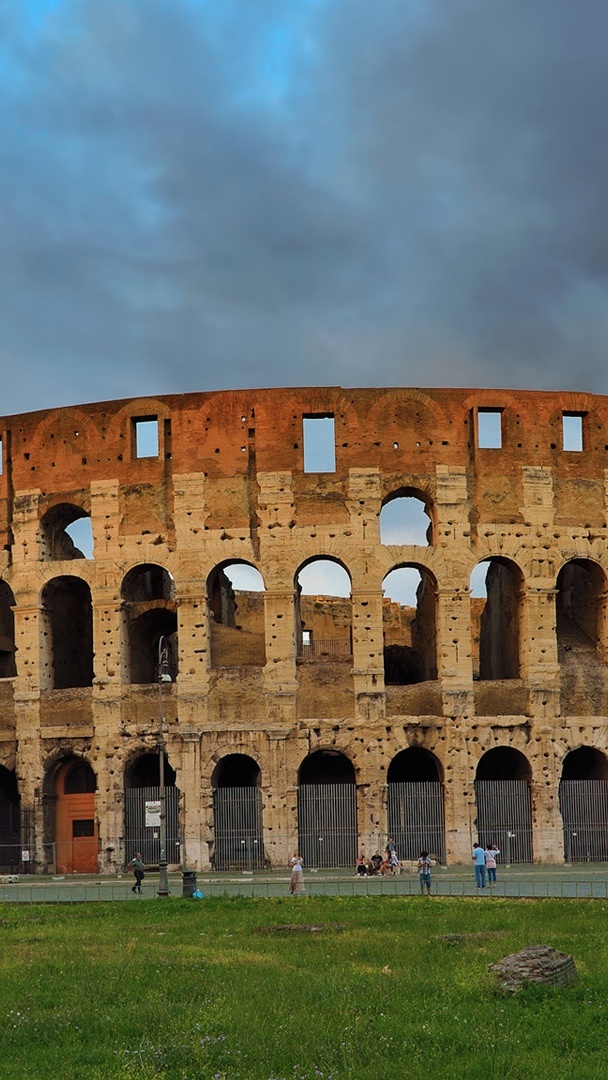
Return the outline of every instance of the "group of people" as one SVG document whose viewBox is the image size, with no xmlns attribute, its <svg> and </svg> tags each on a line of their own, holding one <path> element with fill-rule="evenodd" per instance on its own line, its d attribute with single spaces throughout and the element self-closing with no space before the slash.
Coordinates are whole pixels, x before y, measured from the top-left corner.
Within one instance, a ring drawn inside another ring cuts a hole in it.
<svg viewBox="0 0 608 1080">
<path fill-rule="evenodd" d="M 474 866 L 476 887 L 483 890 L 486 886 L 486 870 L 490 887 L 496 883 L 496 877 L 497 857 L 501 854 L 498 848 L 494 843 L 489 844 L 487 848 L 482 847 L 479 843 L 473 844 L 472 858 Z"/>
<path fill-rule="evenodd" d="M 388 844 L 383 857 L 378 848 L 368 861 L 362 853 L 358 858 L 356 864 L 356 873 L 360 876 L 374 876 L 379 875 L 383 876 L 390 875 L 394 876 L 399 865 L 395 847 L 389 848 Z"/>
</svg>

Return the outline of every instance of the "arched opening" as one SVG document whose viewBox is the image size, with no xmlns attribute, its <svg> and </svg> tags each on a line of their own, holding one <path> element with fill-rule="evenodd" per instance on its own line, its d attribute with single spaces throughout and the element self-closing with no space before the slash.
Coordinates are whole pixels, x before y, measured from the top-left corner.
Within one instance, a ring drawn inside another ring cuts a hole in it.
<svg viewBox="0 0 608 1080">
<path fill-rule="evenodd" d="M 155 564 L 142 564 L 131 569 L 124 578 L 121 592 L 123 603 L 123 624 L 127 647 L 128 681 L 133 684 L 150 684 L 158 681 L 162 660 L 166 665 L 166 672 L 175 682 L 178 672 L 177 606 L 173 578 L 164 568 Z"/>
<path fill-rule="evenodd" d="M 352 655 L 352 618 L 351 581 L 347 570 L 337 559 L 321 556 L 310 559 L 299 568 L 295 577 L 296 603 L 295 608 L 297 653 L 300 660 L 331 661 L 349 660 Z"/>
<path fill-rule="evenodd" d="M 435 757 L 428 751 L 420 747 L 411 747 L 400 752 L 391 760 L 387 775 L 388 792 L 387 799 L 387 832 L 394 839 L 399 857 L 408 860 L 418 859 L 421 851 L 426 850 L 441 863 L 445 863 L 446 856 L 445 845 L 444 799 L 440 766 Z"/>
<path fill-rule="evenodd" d="M 15 599 L 11 589 L 7 582 L 0 580 L 0 678 L 10 678 L 16 676 L 14 621 L 13 609 L 15 605 Z"/>
<path fill-rule="evenodd" d="M 0 766 L 0 870 L 4 873 L 17 873 L 23 868 L 21 857 L 22 847 L 29 848 L 26 821 L 22 822 L 21 807 L 16 775 L 14 771 L 9 771 L 5 766 Z M 29 870 L 29 863 L 25 866 Z M 22 827 L 25 832 L 22 836 Z"/>
<path fill-rule="evenodd" d="M 354 768 L 351 762 L 341 753 L 331 750 L 318 750 L 307 756 L 300 766 L 298 777 L 298 844 L 305 866 L 330 868 L 354 866 L 357 856 L 357 803 Z"/>
<path fill-rule="evenodd" d="M 48 581 L 42 592 L 43 642 L 43 662 L 48 675 L 48 681 L 53 689 L 63 689 L 91 686 L 94 677 L 93 658 L 93 627 L 91 593 L 88 584 L 78 577 L 62 576 Z"/>
<path fill-rule="evenodd" d="M 492 843 L 497 845 L 506 863 L 530 863 L 533 857 L 530 782 L 531 773 L 529 763 L 524 755 L 513 747 L 501 746 L 487 751 L 479 761 L 476 773 L 475 788 L 477 812 L 477 835 L 479 843 L 486 848 Z"/>
<path fill-rule="evenodd" d="M 391 571 L 383 580 L 383 625 L 385 681 L 386 685 L 409 685 L 437 678 L 436 643 L 436 583 L 426 568 L 409 565 L 403 565 Z"/>
<path fill-rule="evenodd" d="M 266 662 L 265 647 L 264 581 L 258 570 L 248 563 L 233 561 L 216 566 L 209 576 L 207 584 L 208 603 L 211 614 L 210 634 L 212 667 L 253 666 L 264 666 Z"/>
<path fill-rule="evenodd" d="M 475 568 L 471 576 L 471 608 L 473 665 L 474 679 L 487 680 L 518 679 L 520 675 L 520 600 L 522 585 L 522 575 L 517 566 L 509 560 L 499 557 L 493 557 L 484 561 Z"/>
<path fill-rule="evenodd" d="M 212 859 L 214 870 L 238 869 L 245 870 L 263 869 L 265 864 L 263 837 L 263 818 L 261 788 L 261 773 L 257 762 L 247 754 L 229 754 L 219 760 L 212 776 L 214 822 L 214 850 Z"/>
<path fill-rule="evenodd" d="M 580 747 L 567 754 L 564 760 L 559 790 L 559 802 L 563 825 L 565 862 L 575 862 L 608 862 L 608 762 L 605 753 L 593 747 Z"/>
<path fill-rule="evenodd" d="M 82 507 L 66 503 L 57 505 L 48 510 L 40 520 L 39 533 L 39 552 L 41 561 L 93 558 L 93 537 L 90 516 Z"/>
<path fill-rule="evenodd" d="M 54 827 L 54 864 L 57 873 L 98 873 L 98 829 L 95 813 L 96 776 L 90 765 L 81 758 L 70 758 L 61 762 L 54 775 L 55 816 Z"/>
<path fill-rule="evenodd" d="M 125 794 L 124 803 L 125 825 L 125 856 L 127 863 L 139 850 L 146 865 L 158 865 L 160 860 L 160 806 L 161 800 L 159 752 L 144 752 L 133 758 L 126 766 L 124 778 Z M 176 785 L 176 774 L 164 752 L 164 775 L 167 843 L 166 847 L 168 864 L 180 864 L 179 802 L 180 793 Z"/>
<path fill-rule="evenodd" d="M 563 566 L 557 578 L 556 626 L 562 707 L 563 712 L 570 715 L 605 715 L 607 695 L 605 658 L 606 596 L 606 581 L 603 569 L 596 563 L 583 559 L 573 559 Z"/>
<path fill-rule="evenodd" d="M 427 546 L 433 544 L 433 523 L 431 505 L 427 497 L 413 488 L 402 488 L 386 497 L 383 503 L 379 519 L 381 544 L 402 546 L 406 545 Z"/>
</svg>

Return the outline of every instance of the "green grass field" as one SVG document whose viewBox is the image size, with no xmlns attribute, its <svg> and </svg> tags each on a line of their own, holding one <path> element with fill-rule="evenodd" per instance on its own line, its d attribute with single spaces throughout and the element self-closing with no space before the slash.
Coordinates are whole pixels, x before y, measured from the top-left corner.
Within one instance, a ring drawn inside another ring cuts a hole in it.
<svg viewBox="0 0 608 1080">
<path fill-rule="evenodd" d="M 0 992 L 1 1077 L 64 1078 L 162 1077 L 195 1080 L 328 1080 L 438 1076 L 475 1078 L 608 1078 L 608 905 L 600 901 L 521 901 L 394 898 L 166 901 L 50 906 L 4 905 L 0 917 L 2 936 Z M 580 975 L 577 986 L 555 991 L 529 988 L 509 998 L 497 991 L 487 965 L 534 942 L 548 944 L 574 955 Z M 325 925 L 322 933 L 276 931 L 275 926 L 292 923 Z M 455 942 L 444 939 L 449 934 L 466 935 Z"/>
</svg>

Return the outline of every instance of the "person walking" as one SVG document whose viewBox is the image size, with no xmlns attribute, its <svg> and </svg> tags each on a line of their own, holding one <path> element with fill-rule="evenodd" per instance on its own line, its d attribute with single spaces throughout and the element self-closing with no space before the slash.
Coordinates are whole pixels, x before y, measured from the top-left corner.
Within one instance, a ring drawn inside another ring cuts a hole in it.
<svg viewBox="0 0 608 1080">
<path fill-rule="evenodd" d="M 145 876 L 141 853 L 137 852 L 135 856 L 128 864 L 128 865 L 133 871 L 135 878 L 135 884 L 132 888 L 131 891 L 138 895 L 141 895 L 141 884 L 144 877 Z"/>
<path fill-rule="evenodd" d="M 478 842 L 473 845 L 472 858 L 474 864 L 475 878 L 475 882 L 477 890 L 486 888 L 486 874 L 485 851 Z"/>
<path fill-rule="evenodd" d="M 497 858 L 501 853 L 495 844 L 490 844 L 485 851 L 485 861 L 488 878 L 488 884 L 491 886 L 496 884 L 496 874 Z"/>
<path fill-rule="evenodd" d="M 431 868 L 432 862 L 427 851 L 422 851 L 418 861 L 418 867 L 420 879 L 420 884 L 421 894 L 424 895 L 426 886 L 427 895 L 431 894 Z"/>
<path fill-rule="evenodd" d="M 303 871 L 303 864 L 298 850 L 296 850 L 291 860 L 291 869 L 290 892 L 293 895 L 300 895 L 304 894 Z"/>
</svg>

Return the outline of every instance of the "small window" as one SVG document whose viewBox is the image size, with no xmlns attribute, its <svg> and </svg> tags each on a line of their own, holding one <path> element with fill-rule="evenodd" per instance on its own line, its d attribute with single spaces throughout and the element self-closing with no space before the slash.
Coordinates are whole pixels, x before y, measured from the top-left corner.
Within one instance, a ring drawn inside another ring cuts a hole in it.
<svg viewBox="0 0 608 1080">
<path fill-rule="evenodd" d="M 310 646 L 312 643 L 312 631 L 309 629 L 302 629 L 302 642 L 303 646 Z"/>
<path fill-rule="evenodd" d="M 81 819 L 79 820 L 73 820 L 72 824 L 73 828 L 73 838 L 93 837 L 95 834 L 95 826 L 94 819 Z"/>
<path fill-rule="evenodd" d="M 158 421 L 156 417 L 149 417 L 134 420 L 135 446 L 135 454 L 136 458 L 141 458 L 158 457 L 159 451 Z"/>
<path fill-rule="evenodd" d="M 572 451 L 579 452 L 583 450 L 583 414 L 563 413 L 562 418 L 563 446 L 563 451 Z"/>
<path fill-rule="evenodd" d="M 502 410 L 478 409 L 477 419 L 478 448 L 498 449 L 502 448 Z"/>
<path fill-rule="evenodd" d="M 303 416 L 304 472 L 309 473 L 335 472 L 335 438 L 334 419 L 333 415 Z"/>
</svg>

